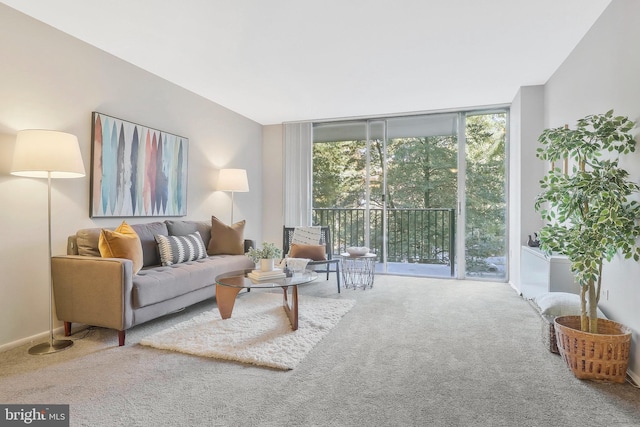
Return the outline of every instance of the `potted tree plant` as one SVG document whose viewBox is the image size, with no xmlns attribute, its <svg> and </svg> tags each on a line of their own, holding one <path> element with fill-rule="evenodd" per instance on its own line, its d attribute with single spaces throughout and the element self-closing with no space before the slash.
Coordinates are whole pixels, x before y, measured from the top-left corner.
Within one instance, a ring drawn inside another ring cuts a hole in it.
<svg viewBox="0 0 640 427">
<path fill-rule="evenodd" d="M 251 247 L 245 255 L 251 259 L 254 263 L 258 264 L 260 261 L 260 271 L 272 271 L 274 268 L 274 259 L 281 257 L 281 249 L 276 246 L 275 244 L 267 242 L 263 242 L 261 249 Z"/>
<path fill-rule="evenodd" d="M 629 173 L 619 166 L 619 157 L 634 151 L 636 142 L 630 132 L 635 123 L 623 116 L 615 116 L 612 110 L 604 114 L 586 116 L 578 121 L 575 129 L 564 127 L 544 130 L 538 140 L 544 147 L 537 149 L 537 157 L 552 164 L 551 169 L 540 182 L 542 190 L 534 205 L 546 223 L 540 232 L 540 248 L 547 254 L 554 252 L 568 256 L 576 281 L 580 286 L 581 316 L 565 316 L 556 318 L 555 326 L 560 354 L 578 378 L 624 382 L 628 362 L 631 336 L 630 329 L 621 324 L 596 317 L 600 295 L 604 260 L 611 261 L 617 253 L 627 259 L 640 260 L 640 249 L 636 243 L 640 230 L 637 221 L 640 216 L 640 205 L 631 198 L 640 188 L 637 184 L 629 180 Z M 563 163 L 563 169 L 554 166 Z"/>
</svg>

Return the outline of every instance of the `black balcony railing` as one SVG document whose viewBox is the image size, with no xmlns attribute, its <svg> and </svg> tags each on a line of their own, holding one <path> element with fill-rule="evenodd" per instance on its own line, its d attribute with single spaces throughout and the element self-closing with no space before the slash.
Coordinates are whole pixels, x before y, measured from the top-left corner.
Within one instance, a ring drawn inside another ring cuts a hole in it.
<svg viewBox="0 0 640 427">
<path fill-rule="evenodd" d="M 369 219 L 370 237 L 369 247 L 380 256 L 386 256 L 387 262 L 407 262 L 429 264 L 445 264 L 450 266 L 453 275 L 455 256 L 455 209 L 387 209 L 386 225 L 383 219 L 383 209 L 370 209 Z M 334 253 L 343 253 L 347 246 L 365 246 L 365 209 L 325 208 L 313 208 L 313 224 L 330 227 Z M 387 233 L 387 248 L 383 243 L 383 229 L 386 226 Z"/>
</svg>

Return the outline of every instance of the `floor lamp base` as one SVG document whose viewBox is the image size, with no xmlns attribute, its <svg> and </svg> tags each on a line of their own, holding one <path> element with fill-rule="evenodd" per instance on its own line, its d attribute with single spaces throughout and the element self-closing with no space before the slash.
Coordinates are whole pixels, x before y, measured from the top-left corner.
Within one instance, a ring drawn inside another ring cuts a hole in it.
<svg viewBox="0 0 640 427">
<path fill-rule="evenodd" d="M 32 347 L 27 352 L 32 355 L 41 355 L 53 353 L 63 350 L 72 346 L 74 341 L 68 340 L 54 340 L 51 342 L 47 342 L 36 345 Z"/>
</svg>

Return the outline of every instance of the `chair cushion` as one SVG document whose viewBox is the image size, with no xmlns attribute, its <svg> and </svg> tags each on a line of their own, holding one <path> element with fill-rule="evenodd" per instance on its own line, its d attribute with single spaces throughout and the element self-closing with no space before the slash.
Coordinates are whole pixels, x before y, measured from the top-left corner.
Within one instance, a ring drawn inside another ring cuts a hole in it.
<svg viewBox="0 0 640 427">
<path fill-rule="evenodd" d="M 240 255 L 244 254 L 244 234 L 245 220 L 240 221 L 235 223 L 230 226 L 226 225 L 214 216 L 212 216 L 211 237 L 207 250 L 208 255 L 219 255 L 223 254 L 234 255 Z"/>
<path fill-rule="evenodd" d="M 143 266 L 143 252 L 141 242 L 139 237 L 132 227 L 123 221 L 120 226 L 113 230 L 102 229 L 99 238 L 98 246 L 101 256 L 107 258 L 124 258 L 132 260 L 133 264 L 133 273 L 137 274 Z"/>
<path fill-rule="evenodd" d="M 289 253 L 289 257 L 294 258 L 307 258 L 313 261 L 319 261 L 327 259 L 325 251 L 325 245 L 316 245 L 302 244 L 292 243 L 290 247 Z"/>
<path fill-rule="evenodd" d="M 161 262 L 163 266 L 168 266 L 188 261 L 193 261 L 207 257 L 206 249 L 202 239 L 199 233 L 197 232 L 184 236 L 170 236 L 156 235 L 155 238 L 158 244 L 158 248 L 160 255 Z"/>
</svg>

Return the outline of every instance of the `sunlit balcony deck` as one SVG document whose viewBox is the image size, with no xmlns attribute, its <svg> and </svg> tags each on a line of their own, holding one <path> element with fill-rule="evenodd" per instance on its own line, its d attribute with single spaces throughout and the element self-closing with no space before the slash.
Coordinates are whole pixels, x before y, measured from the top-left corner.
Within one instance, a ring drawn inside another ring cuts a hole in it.
<svg viewBox="0 0 640 427">
<path fill-rule="evenodd" d="M 425 264 L 417 263 L 403 263 L 391 262 L 387 264 L 387 271 L 384 273 L 382 263 L 376 263 L 376 274 L 383 274 L 381 273 L 397 275 L 416 276 L 442 278 L 452 278 L 456 277 L 456 272 L 455 268 L 452 276 L 450 265 Z M 498 265 L 496 271 L 487 271 L 467 273 L 467 277 L 471 277 L 475 279 L 497 280 L 498 282 L 506 278 L 504 265 Z"/>
</svg>

